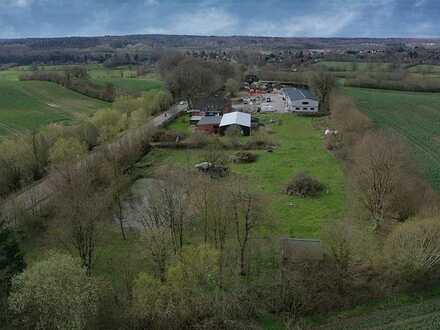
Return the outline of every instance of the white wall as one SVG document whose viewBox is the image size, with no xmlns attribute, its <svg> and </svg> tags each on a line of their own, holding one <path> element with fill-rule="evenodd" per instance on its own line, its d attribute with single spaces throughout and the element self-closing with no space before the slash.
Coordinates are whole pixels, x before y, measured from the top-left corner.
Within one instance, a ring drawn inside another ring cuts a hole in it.
<svg viewBox="0 0 440 330">
<path fill-rule="evenodd" d="M 292 102 L 288 97 L 286 97 L 288 108 L 288 110 L 294 112 L 298 111 L 303 112 L 318 112 L 319 108 L 319 102 L 315 100 L 311 99 L 305 99 L 297 101 Z"/>
</svg>

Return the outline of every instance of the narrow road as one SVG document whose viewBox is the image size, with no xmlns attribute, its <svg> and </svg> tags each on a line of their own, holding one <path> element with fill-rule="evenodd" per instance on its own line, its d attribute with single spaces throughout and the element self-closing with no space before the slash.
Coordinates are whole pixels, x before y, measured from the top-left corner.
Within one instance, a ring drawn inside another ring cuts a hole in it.
<svg viewBox="0 0 440 330">
<path fill-rule="evenodd" d="M 17 208 L 22 209 L 32 209 L 37 208 L 49 200 L 51 196 L 56 193 L 53 189 L 51 181 L 61 174 L 55 172 L 51 172 L 42 179 L 12 195 L 2 203 L 1 208 L 4 214 L 10 221 L 14 221 Z M 173 105 L 170 109 L 154 118 L 144 125 L 136 129 L 130 130 L 113 142 L 104 146 L 99 147 L 88 155 L 86 159 L 80 162 L 79 167 L 83 163 L 93 164 L 101 159 L 105 152 L 112 152 L 122 145 L 128 144 L 133 136 L 144 134 L 149 132 L 153 129 L 163 126 L 175 119 L 180 113 L 187 110 L 187 105 Z"/>
</svg>

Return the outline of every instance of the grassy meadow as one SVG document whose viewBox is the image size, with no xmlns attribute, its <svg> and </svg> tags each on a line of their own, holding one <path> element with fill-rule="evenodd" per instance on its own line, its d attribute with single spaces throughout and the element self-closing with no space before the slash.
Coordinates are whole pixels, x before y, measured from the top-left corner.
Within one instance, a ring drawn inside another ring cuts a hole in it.
<svg viewBox="0 0 440 330">
<path fill-rule="evenodd" d="M 392 66 L 390 63 L 376 62 L 359 62 L 337 61 L 319 61 L 316 65 L 320 66 L 328 70 L 333 71 L 358 71 L 367 72 L 365 71 L 376 72 L 389 71 Z"/>
<path fill-rule="evenodd" d="M 440 94 L 436 93 L 418 93 L 387 90 L 377 90 L 358 88 L 344 88 L 344 92 L 353 98 L 360 110 L 365 112 L 375 124 L 382 128 L 390 129 L 404 137 L 412 148 L 415 158 L 418 162 L 423 173 L 436 190 L 440 190 Z"/>
<path fill-rule="evenodd" d="M 272 138 L 278 144 L 278 148 L 272 153 L 262 150 L 253 151 L 258 155 L 257 162 L 249 164 L 230 164 L 232 171 L 247 176 L 254 189 L 262 194 L 265 198 L 267 207 L 275 225 L 273 229 L 277 235 L 288 235 L 292 237 L 299 237 L 314 238 L 319 237 L 320 229 L 323 224 L 339 219 L 342 215 L 344 204 L 344 177 L 341 165 L 332 155 L 325 150 L 321 131 L 313 127 L 314 119 L 284 114 L 268 114 L 260 116 L 260 120 L 273 130 Z M 174 164 L 191 168 L 196 164 L 203 161 L 205 150 L 201 149 L 193 150 L 181 150 L 155 149 L 143 159 L 142 163 L 151 165 L 146 175 L 153 169 L 159 166 L 167 164 Z M 289 179 L 299 172 L 305 172 L 317 178 L 326 185 L 326 190 L 319 198 L 308 198 L 290 197 L 284 193 L 284 189 Z M 183 117 L 169 126 L 168 128 L 188 134 L 187 118 Z M 280 120 L 282 124 L 270 124 L 270 119 Z M 230 154 L 237 152 L 231 149 Z"/>
<path fill-rule="evenodd" d="M 32 69 L 28 66 L 22 66 L 0 71 L 0 136 L 36 129 L 53 122 L 63 122 L 68 123 L 74 121 L 78 114 L 92 115 L 97 110 L 109 107 L 109 103 L 80 94 L 50 82 L 30 81 L 20 81 L 19 77 Z M 100 65 L 88 65 L 90 79 L 97 84 L 113 83 L 117 90 L 137 93 L 157 89 L 163 88 L 163 82 L 156 76 L 150 74 L 140 78 L 134 78 L 135 71 L 125 68 L 107 69 Z M 41 66 L 40 69 L 51 71 L 63 71 L 67 66 Z"/>
<path fill-rule="evenodd" d="M 93 114 L 96 110 L 108 107 L 111 104 L 85 96 L 49 82 L 29 81 L 24 82 L 18 81 L 0 80 L 0 135 L 12 134 L 39 128 L 50 123 L 57 122 L 69 122 L 75 119 L 77 114 Z"/>
</svg>

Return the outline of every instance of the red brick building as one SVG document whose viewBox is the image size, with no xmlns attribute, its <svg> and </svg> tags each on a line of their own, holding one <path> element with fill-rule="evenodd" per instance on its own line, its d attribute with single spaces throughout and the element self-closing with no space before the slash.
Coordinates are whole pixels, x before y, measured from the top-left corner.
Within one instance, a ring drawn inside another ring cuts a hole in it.
<svg viewBox="0 0 440 330">
<path fill-rule="evenodd" d="M 210 134 L 216 134 L 219 132 L 219 128 L 221 120 L 222 120 L 222 116 L 218 116 L 205 116 L 200 119 L 200 120 L 197 124 L 197 130 L 200 131 Z"/>
</svg>

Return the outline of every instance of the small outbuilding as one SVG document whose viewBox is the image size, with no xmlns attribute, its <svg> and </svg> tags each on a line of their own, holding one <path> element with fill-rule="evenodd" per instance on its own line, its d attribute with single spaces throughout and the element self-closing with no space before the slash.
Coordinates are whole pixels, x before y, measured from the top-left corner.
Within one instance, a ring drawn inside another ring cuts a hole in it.
<svg viewBox="0 0 440 330">
<path fill-rule="evenodd" d="M 197 130 L 205 132 L 211 134 L 217 134 L 219 131 L 219 127 L 222 120 L 222 116 L 204 116 L 198 121 L 197 126 Z"/>
<path fill-rule="evenodd" d="M 310 239 L 281 238 L 281 242 L 283 262 L 291 263 L 307 261 L 321 261 L 324 259 L 325 253 L 324 249 L 320 240 Z"/>
<path fill-rule="evenodd" d="M 240 131 L 241 135 L 249 136 L 251 131 L 251 114 L 235 111 L 237 112 L 233 112 L 224 114 L 219 125 L 220 133 L 224 134 L 227 129 L 231 127 L 238 127 Z"/>
</svg>

